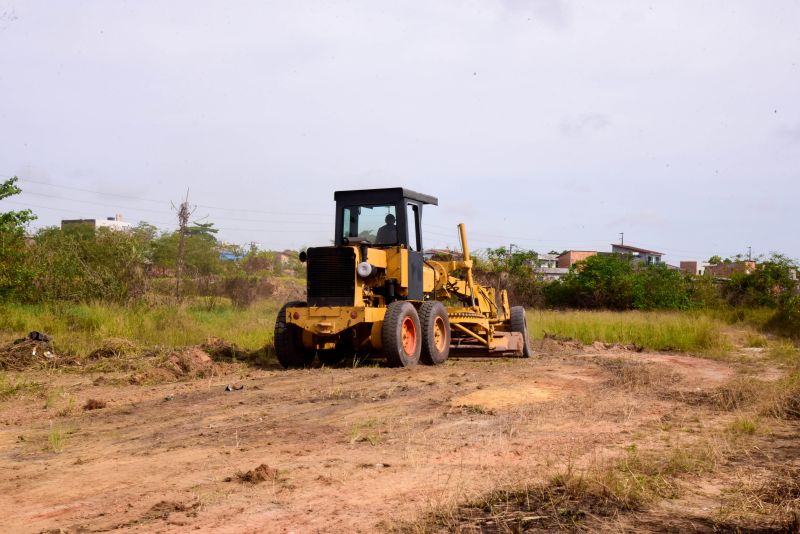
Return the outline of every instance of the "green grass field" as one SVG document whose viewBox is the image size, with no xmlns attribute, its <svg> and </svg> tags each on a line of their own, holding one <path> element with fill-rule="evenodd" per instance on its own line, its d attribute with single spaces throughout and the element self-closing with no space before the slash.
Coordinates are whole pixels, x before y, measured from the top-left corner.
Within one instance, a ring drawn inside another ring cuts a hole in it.
<svg viewBox="0 0 800 534">
<path fill-rule="evenodd" d="M 55 347 L 60 353 L 81 357 L 104 345 L 106 340 L 113 338 L 125 339 L 144 349 L 193 345 L 203 343 L 210 337 L 220 338 L 247 351 L 257 350 L 272 343 L 274 320 L 281 303 L 264 299 L 245 309 L 236 308 L 223 298 L 212 302 L 197 299 L 177 305 L 168 303 L 121 306 L 112 304 L 0 305 L 0 343 L 23 337 L 33 330 L 44 332 L 53 337 Z M 664 312 L 558 311 L 534 310 L 529 312 L 530 337 L 537 339 L 549 334 L 574 339 L 587 344 L 597 341 L 637 345 L 650 350 L 668 350 L 721 356 L 733 348 L 733 343 L 727 332 L 733 324 L 749 332 L 750 346 L 766 346 L 767 342 L 755 329 L 763 314 L 757 310 L 747 312 L 754 317 L 740 317 L 730 313 L 712 312 Z M 787 341 L 784 352 L 794 348 Z M 771 342 L 770 353 L 778 350 Z"/>
<path fill-rule="evenodd" d="M 546 334 L 557 335 L 577 340 L 587 344 L 597 341 L 609 343 L 634 344 L 653 350 L 669 350 L 710 354 L 722 354 L 731 348 L 731 344 L 724 332 L 725 323 L 718 319 L 705 314 L 693 312 L 641 312 L 637 311 L 623 312 L 599 311 L 536 311 L 529 312 L 529 330 L 532 338 L 542 338 Z"/>
<path fill-rule="evenodd" d="M 16 305 L 0 305 L 0 341 L 6 342 L 22 337 L 34 330 L 46 333 L 52 337 L 56 349 L 62 353 L 83 356 L 100 347 L 110 338 L 124 338 L 144 348 L 182 346 L 204 343 L 209 337 L 221 338 L 246 350 L 256 350 L 272 342 L 275 317 L 280 305 L 275 301 L 264 300 L 246 309 L 233 308 L 228 301 L 216 302 L 213 308 L 202 301 L 177 305 L 145 305 L 121 306 L 106 304 Z"/>
</svg>

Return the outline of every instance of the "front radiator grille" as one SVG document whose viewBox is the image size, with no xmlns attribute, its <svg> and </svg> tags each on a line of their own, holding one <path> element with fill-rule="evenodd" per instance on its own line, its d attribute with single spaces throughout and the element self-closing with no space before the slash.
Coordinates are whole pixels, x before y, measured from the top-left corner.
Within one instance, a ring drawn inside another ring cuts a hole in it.
<svg viewBox="0 0 800 534">
<path fill-rule="evenodd" d="M 353 306 L 355 297 L 355 251 L 349 247 L 318 247 L 307 249 L 307 298 L 309 306 Z"/>
</svg>

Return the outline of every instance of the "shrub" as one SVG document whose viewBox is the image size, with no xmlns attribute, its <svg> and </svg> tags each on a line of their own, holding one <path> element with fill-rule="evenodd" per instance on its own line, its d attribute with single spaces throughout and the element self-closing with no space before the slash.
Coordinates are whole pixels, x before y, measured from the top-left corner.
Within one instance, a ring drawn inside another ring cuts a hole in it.
<svg viewBox="0 0 800 534">
<path fill-rule="evenodd" d="M 773 316 L 765 325 L 767 329 L 788 337 L 800 339 L 800 296 L 793 296 L 784 298 Z"/>
</svg>

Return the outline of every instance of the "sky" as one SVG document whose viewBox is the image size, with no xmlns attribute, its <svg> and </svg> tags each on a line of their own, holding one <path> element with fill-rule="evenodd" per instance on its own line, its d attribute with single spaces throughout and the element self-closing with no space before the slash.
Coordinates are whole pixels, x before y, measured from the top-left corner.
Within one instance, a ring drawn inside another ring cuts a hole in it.
<svg viewBox="0 0 800 534">
<path fill-rule="evenodd" d="M 225 241 L 277 249 L 329 244 L 334 232 L 334 190 L 403 186 L 439 198 L 439 206 L 426 206 L 422 223 L 425 247 L 458 246 L 456 224 L 466 222 L 471 249 L 513 244 L 531 250 L 609 250 L 624 231 L 624 243 L 664 252 L 669 263 L 718 255 L 783 253 L 800 258 L 798 203 L 800 196 L 800 0 L 573 1 L 569 0 L 305 1 L 0 1 L 0 177 L 18 176 L 24 193 L 0 202 L 0 210 L 31 208 L 39 217 L 33 229 L 71 218 L 104 218 L 120 212 L 130 222 L 148 221 L 165 230 L 175 229 L 175 205 L 188 193 L 194 221 L 215 223 Z"/>
</svg>

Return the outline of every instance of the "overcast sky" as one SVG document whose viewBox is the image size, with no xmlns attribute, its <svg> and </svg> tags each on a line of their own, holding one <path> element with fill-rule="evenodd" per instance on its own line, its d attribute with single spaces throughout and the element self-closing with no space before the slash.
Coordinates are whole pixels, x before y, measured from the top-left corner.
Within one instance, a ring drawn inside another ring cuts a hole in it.
<svg viewBox="0 0 800 534">
<path fill-rule="evenodd" d="M 196 219 L 215 222 L 223 239 L 275 249 L 328 243 L 333 234 L 333 190 L 403 186 L 438 197 L 440 206 L 425 208 L 425 246 L 457 245 L 455 224 L 466 222 L 473 248 L 511 244 L 543 252 L 566 249 L 608 250 L 624 231 L 626 243 L 666 252 L 669 263 L 721 254 L 782 252 L 800 258 L 798 203 L 800 196 L 800 0 L 628 1 L 509 0 L 218 2 L 77 1 L 69 2 L 0 0 L 0 176 L 19 175 L 24 194 L 0 203 L 0 210 L 30 206 L 40 218 L 34 226 L 58 224 L 61 218 L 105 217 L 120 212 L 131 222 L 148 221 L 167 230 L 176 218 L 169 205 L 188 191 Z"/>
</svg>

